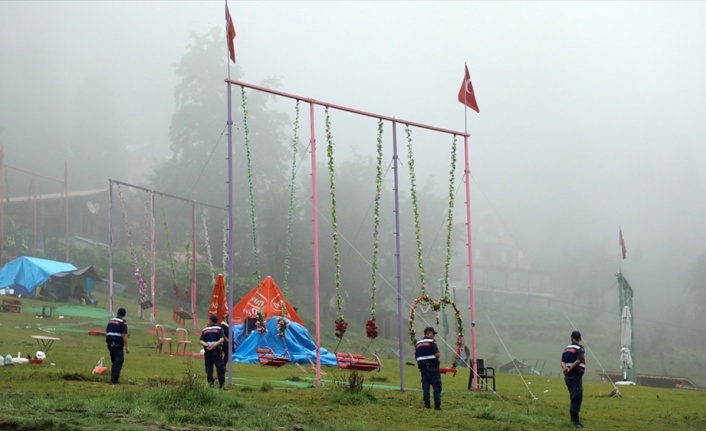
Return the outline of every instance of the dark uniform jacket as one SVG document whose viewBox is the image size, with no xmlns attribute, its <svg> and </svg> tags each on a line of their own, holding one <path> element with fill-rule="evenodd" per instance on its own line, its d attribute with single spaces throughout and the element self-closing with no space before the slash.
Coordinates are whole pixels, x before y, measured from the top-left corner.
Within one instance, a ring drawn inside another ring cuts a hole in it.
<svg viewBox="0 0 706 431">
<path fill-rule="evenodd" d="M 121 317 L 117 316 L 110 319 L 107 325 L 106 330 L 106 341 L 108 345 L 123 345 L 123 340 L 122 335 L 128 333 L 128 329 L 127 325 L 126 320 Z"/>
<path fill-rule="evenodd" d="M 586 361 L 585 360 L 585 351 L 583 346 L 577 343 L 568 345 L 564 350 L 562 354 L 561 362 L 565 363 L 567 367 L 571 367 L 575 361 L 579 361 L 579 366 L 575 367 L 570 373 L 570 375 L 578 376 L 582 376 L 584 374 Z"/>
<path fill-rule="evenodd" d="M 439 358 L 435 354 L 440 352 L 434 339 L 425 338 L 418 341 L 415 346 L 415 357 L 417 361 L 417 364 L 420 369 L 425 368 L 438 368 L 440 364 Z"/>
</svg>

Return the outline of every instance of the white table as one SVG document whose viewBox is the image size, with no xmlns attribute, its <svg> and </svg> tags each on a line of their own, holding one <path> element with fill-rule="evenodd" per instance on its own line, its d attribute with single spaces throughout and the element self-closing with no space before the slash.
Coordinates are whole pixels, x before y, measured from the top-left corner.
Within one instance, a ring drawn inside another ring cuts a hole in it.
<svg viewBox="0 0 706 431">
<path fill-rule="evenodd" d="M 45 336 L 35 335 L 30 336 L 35 339 L 41 351 L 47 354 L 55 341 L 60 341 L 60 338 Z"/>
</svg>

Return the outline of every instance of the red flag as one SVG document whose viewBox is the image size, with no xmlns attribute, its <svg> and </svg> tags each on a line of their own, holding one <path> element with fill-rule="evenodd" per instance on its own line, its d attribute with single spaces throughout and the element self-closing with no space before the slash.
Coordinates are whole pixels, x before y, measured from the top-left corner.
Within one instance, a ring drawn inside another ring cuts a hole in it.
<svg viewBox="0 0 706 431">
<path fill-rule="evenodd" d="M 461 87 L 458 94 L 458 100 L 465 105 L 479 113 L 479 109 L 476 100 L 468 68 L 466 65 L 465 70 L 465 76 Z"/>
<path fill-rule="evenodd" d="M 235 62 L 235 55 L 234 38 L 236 37 L 236 33 L 230 13 L 227 4 L 226 5 L 225 13 L 226 17 L 226 34 L 227 38 L 228 50 L 231 61 Z"/>
<path fill-rule="evenodd" d="M 621 248 L 622 256 L 622 260 L 626 259 L 626 247 L 623 236 L 621 228 L 619 228 L 619 244 Z"/>
</svg>

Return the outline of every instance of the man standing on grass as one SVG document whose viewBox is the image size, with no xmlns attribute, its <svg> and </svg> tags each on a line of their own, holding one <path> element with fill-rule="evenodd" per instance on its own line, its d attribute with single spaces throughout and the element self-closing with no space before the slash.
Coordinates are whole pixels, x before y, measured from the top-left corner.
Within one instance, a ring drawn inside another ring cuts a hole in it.
<svg viewBox="0 0 706 431">
<path fill-rule="evenodd" d="M 129 353 L 128 342 L 127 338 L 128 332 L 127 324 L 125 319 L 126 311 L 122 306 L 117 312 L 117 316 L 110 319 L 106 328 L 106 341 L 109 352 L 112 365 L 111 368 L 111 377 L 110 384 L 114 385 L 118 384 L 124 360 L 124 353 Z"/>
<path fill-rule="evenodd" d="M 415 349 L 415 356 L 421 375 L 423 394 L 423 399 L 425 408 L 430 408 L 430 386 L 434 388 L 434 406 L 435 410 L 441 410 L 441 391 L 442 389 L 439 358 L 440 354 L 438 347 L 433 337 L 437 333 L 433 327 L 427 327 L 424 331 L 424 338 L 416 342 Z"/>
<path fill-rule="evenodd" d="M 219 387 L 223 389 L 225 382 L 225 368 L 223 360 L 223 344 L 225 340 L 222 328 L 217 325 L 218 318 L 213 314 L 210 318 L 210 325 L 202 330 L 200 339 L 200 343 L 204 348 L 205 369 L 209 386 L 214 387 L 213 367 L 215 366 L 219 383 Z"/>
<path fill-rule="evenodd" d="M 581 344 L 581 333 L 576 330 L 571 333 L 571 344 L 564 349 L 561 359 L 561 365 L 564 375 L 566 385 L 570 395 L 570 415 L 572 423 L 575 428 L 584 428 L 584 425 L 580 422 L 579 415 L 581 407 L 583 394 L 582 377 L 585 371 L 585 352 L 584 348 Z"/>
</svg>

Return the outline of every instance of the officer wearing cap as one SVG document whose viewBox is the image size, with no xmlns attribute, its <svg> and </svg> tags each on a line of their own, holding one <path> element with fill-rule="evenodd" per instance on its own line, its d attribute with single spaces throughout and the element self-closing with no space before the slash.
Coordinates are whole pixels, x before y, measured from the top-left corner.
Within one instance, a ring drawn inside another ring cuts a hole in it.
<svg viewBox="0 0 706 431">
<path fill-rule="evenodd" d="M 584 348 L 581 344 L 581 333 L 575 329 L 571 334 L 571 343 L 564 350 L 561 357 L 561 365 L 564 375 L 566 385 L 570 395 L 570 413 L 571 421 L 575 428 L 585 428 L 579 418 L 583 394 L 582 377 L 585 371 L 585 352 Z"/>
<path fill-rule="evenodd" d="M 425 408 L 430 408 L 430 386 L 433 386 L 434 398 L 434 406 L 435 410 L 441 410 L 441 393 L 442 389 L 439 357 L 440 353 L 437 345 L 434 339 L 434 335 L 438 333 L 430 326 L 425 328 L 424 333 L 424 338 L 416 342 L 415 347 L 415 356 L 421 375 L 423 394 L 423 399 Z"/>
<path fill-rule="evenodd" d="M 205 369 L 209 386 L 214 387 L 213 367 L 215 366 L 219 383 L 219 387 L 223 389 L 225 381 L 225 368 L 222 355 L 223 351 L 223 344 L 225 340 L 222 327 L 217 325 L 218 319 L 216 315 L 210 315 L 210 325 L 203 329 L 200 338 L 200 343 L 204 348 Z"/>
<path fill-rule="evenodd" d="M 119 379 L 124 361 L 124 353 L 129 353 L 127 334 L 128 334 L 128 328 L 125 318 L 126 314 L 126 310 L 122 307 L 117 310 L 117 316 L 111 318 L 108 322 L 106 329 L 106 341 L 109 352 L 112 365 L 111 368 L 111 378 L 110 383 L 114 385 L 119 383 Z"/>
</svg>

